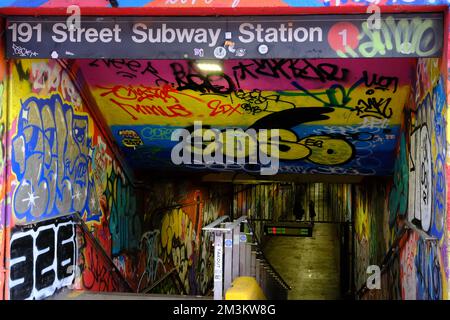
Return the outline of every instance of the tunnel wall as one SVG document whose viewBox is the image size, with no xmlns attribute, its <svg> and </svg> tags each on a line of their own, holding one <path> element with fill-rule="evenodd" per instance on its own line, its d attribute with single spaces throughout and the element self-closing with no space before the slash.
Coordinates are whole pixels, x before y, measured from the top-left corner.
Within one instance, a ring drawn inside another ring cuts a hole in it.
<svg viewBox="0 0 450 320">
<path fill-rule="evenodd" d="M 369 265 L 380 265 L 390 246 L 397 248 L 387 261 L 383 269 L 381 290 L 369 290 L 363 298 L 372 299 L 446 299 L 448 283 L 447 192 L 446 156 L 447 144 L 446 125 L 447 111 L 445 87 L 445 65 L 441 59 L 419 59 L 416 68 L 416 75 L 409 100 L 405 109 L 404 120 L 396 157 L 395 172 L 391 182 L 366 183 L 355 188 L 356 270 L 356 287 L 364 285 L 368 276 L 366 270 Z M 401 233 L 406 221 L 410 222 L 416 227 L 405 233 Z"/>
<path fill-rule="evenodd" d="M 139 247 L 140 235 L 140 218 L 137 214 L 135 192 L 130 180 L 120 163 L 107 143 L 107 140 L 94 120 L 69 76 L 57 60 L 15 60 L 8 62 L 8 122 L 6 143 L 8 147 L 7 186 L 7 228 L 13 237 L 16 232 L 22 232 L 19 226 L 54 218 L 58 215 L 79 212 L 83 219 L 109 256 L 116 254 L 122 250 L 128 250 Z M 88 258 L 93 256 L 84 253 L 85 246 L 81 245 L 79 254 L 84 257 L 80 266 L 82 276 L 89 274 L 98 263 Z M 22 265 L 11 260 L 10 270 L 14 277 L 20 277 L 20 271 L 33 273 L 37 263 L 30 265 L 31 270 Z M 19 256 L 26 248 L 11 242 L 9 248 L 12 256 Z M 47 288 L 50 295 L 58 285 L 56 282 Z M 34 259 L 39 259 L 33 247 L 35 254 Z M 33 294 L 27 298 L 34 298 Z M 53 264 L 60 263 L 55 260 Z"/>
<path fill-rule="evenodd" d="M 220 184 L 210 184 L 180 179 L 163 181 L 165 180 L 150 181 L 139 193 L 144 200 L 141 213 L 143 217 L 143 230 L 139 265 L 137 270 L 129 270 L 139 275 L 141 289 L 146 287 L 145 283 L 150 284 L 174 268 L 178 268 L 176 273 L 180 279 L 186 293 L 193 295 L 207 295 L 212 288 L 213 274 L 213 253 L 212 240 L 210 234 L 203 232 L 202 228 L 223 215 L 231 215 L 231 208 L 232 190 L 230 185 Z M 158 288 L 152 293 L 167 293 L 180 294 L 169 282 Z M 122 267 L 132 256 L 126 254 L 119 257 L 118 264 Z M 125 274 L 129 274 L 125 267 Z"/>
<path fill-rule="evenodd" d="M 383 259 L 391 243 L 391 237 L 388 220 L 389 216 L 386 198 L 388 197 L 388 192 L 386 184 L 382 181 L 370 181 L 372 182 L 354 186 L 353 208 L 354 216 L 354 221 L 355 275 L 355 285 L 357 290 L 366 284 L 366 280 L 368 276 L 366 270 L 369 265 L 379 265 Z M 387 294 L 388 290 L 385 288 Z"/>
<path fill-rule="evenodd" d="M 5 245 L 6 205 L 6 199 L 5 195 L 6 189 L 6 155 L 5 151 L 6 135 L 5 136 L 6 121 L 6 64 L 4 56 L 4 51 L 0 50 L 0 138 L 1 142 L 0 151 L 0 300 L 2 300 L 4 295 L 5 273 L 1 270 L 4 270 L 5 256 Z M 5 46 L 3 45 L 4 38 L 0 36 L 0 49 Z M 3 19 L 0 19 L 0 31 L 2 31 Z"/>
<path fill-rule="evenodd" d="M 8 204 L 6 210 L 6 218 L 0 221 L 7 234 L 6 241 L 12 236 L 14 241 L 6 245 L 5 256 L 20 257 L 23 252 L 34 252 L 32 263 L 22 264 L 12 258 L 10 265 L 12 278 L 6 291 L 8 298 L 13 289 L 15 298 L 44 298 L 68 283 L 55 278 L 54 282 L 41 284 L 44 289 L 28 288 L 24 286 L 37 286 L 32 281 L 14 289 L 15 280 L 27 273 L 35 274 L 39 260 L 37 250 L 41 245 L 58 246 L 58 243 L 31 243 L 31 248 L 16 241 L 27 235 L 21 225 L 32 224 L 36 230 L 32 237 L 39 238 L 39 222 L 73 212 L 79 212 L 91 232 L 134 290 L 143 285 L 148 285 L 176 266 L 186 293 L 205 294 L 211 287 L 213 264 L 209 237 L 202 234 L 201 227 L 228 211 L 226 204 L 231 202 L 231 197 L 224 188 L 178 182 L 158 182 L 139 190 L 134 187 L 132 180 L 111 148 L 96 119 L 84 102 L 81 94 L 60 61 L 52 60 L 17 60 L 6 62 L 2 58 L 0 67 L 7 65 L 9 71 L 4 83 L 8 85 L 7 101 L 8 119 L 4 145 L 8 146 L 6 180 Z M 77 233 L 77 259 L 81 276 L 75 282 L 74 288 L 96 291 L 124 291 L 123 286 L 107 272 L 108 261 L 95 250 L 91 240 L 83 238 L 81 233 Z M 157 290 L 164 293 L 173 291 L 173 282 Z M 51 262 L 55 268 L 60 262 L 55 258 Z M 195 203 L 198 195 L 200 204 Z"/>
</svg>

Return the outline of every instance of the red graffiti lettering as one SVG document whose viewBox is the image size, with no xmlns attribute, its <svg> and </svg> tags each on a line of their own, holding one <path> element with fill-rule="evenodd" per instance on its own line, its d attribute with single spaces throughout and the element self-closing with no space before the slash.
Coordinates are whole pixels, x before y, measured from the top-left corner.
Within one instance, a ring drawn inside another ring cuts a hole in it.
<svg viewBox="0 0 450 320">
<path fill-rule="evenodd" d="M 161 116 L 170 118 L 181 117 L 188 117 L 192 115 L 192 112 L 188 110 L 183 106 L 179 104 L 170 105 L 170 106 L 147 105 L 135 104 L 133 105 L 119 102 L 114 99 L 110 99 L 114 104 L 130 115 L 133 120 L 139 120 L 138 115 L 135 114 L 134 113 L 141 115 L 157 116 Z"/>
<path fill-rule="evenodd" d="M 219 114 L 224 114 L 229 116 L 234 113 L 236 112 L 240 114 L 243 114 L 237 109 L 239 109 L 241 105 L 239 103 L 237 106 L 233 107 L 232 105 L 228 104 L 224 104 L 219 100 L 213 100 L 208 103 L 208 108 L 212 109 L 213 110 L 210 114 L 210 116 L 215 116 Z"/>
</svg>

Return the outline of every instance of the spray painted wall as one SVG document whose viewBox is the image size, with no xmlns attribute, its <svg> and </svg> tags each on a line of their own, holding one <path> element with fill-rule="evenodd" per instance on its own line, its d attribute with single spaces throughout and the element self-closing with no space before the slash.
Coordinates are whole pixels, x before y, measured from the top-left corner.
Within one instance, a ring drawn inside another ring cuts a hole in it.
<svg viewBox="0 0 450 320">
<path fill-rule="evenodd" d="M 11 89 L 8 93 L 8 108 L 9 112 L 8 127 L 5 132 L 8 140 L 8 160 L 7 187 L 9 228 L 25 224 L 34 223 L 63 214 L 78 211 L 109 256 L 121 250 L 139 248 L 140 223 L 136 208 L 136 201 L 131 183 L 84 104 L 79 93 L 68 75 L 57 61 L 37 60 L 18 60 L 9 62 L 10 73 L 7 80 Z M 87 270 L 92 262 L 85 258 L 81 270 Z M 16 235 L 15 231 L 11 231 L 13 239 Z M 32 298 L 43 298 L 41 294 Z M 9 283 L 11 293 L 12 285 L 11 279 Z"/>
<path fill-rule="evenodd" d="M 446 154 L 447 146 L 446 123 L 447 111 L 444 73 L 442 69 L 442 59 L 419 59 L 416 68 L 416 75 L 409 100 L 405 109 L 405 118 L 397 151 L 394 175 L 391 184 L 378 186 L 377 199 L 367 199 L 357 188 L 355 219 L 355 226 L 357 233 L 357 285 L 364 285 L 367 278 L 366 267 L 372 264 L 380 265 L 387 248 L 398 240 L 399 254 L 394 255 L 385 272 L 395 276 L 391 285 L 381 289 L 396 288 L 389 295 L 396 299 L 445 299 L 447 295 L 448 270 L 447 233 L 447 191 Z M 396 239 L 407 221 L 415 226 L 413 230 L 406 232 L 401 239 Z M 371 189 L 370 185 L 364 184 L 364 193 Z M 369 296 L 377 296 L 381 294 L 368 293 Z M 381 206 L 378 210 L 377 203 Z M 386 292 L 380 296 L 386 296 Z"/>
<path fill-rule="evenodd" d="M 279 129 L 281 145 L 279 172 L 298 173 L 385 175 L 391 174 L 394 161 L 392 155 L 401 120 L 400 106 L 406 102 L 412 77 L 414 61 L 410 59 L 385 59 L 382 64 L 375 64 L 367 60 L 338 59 L 227 60 L 223 62 L 223 72 L 206 73 L 198 69 L 195 63 L 179 60 L 162 60 L 154 61 L 115 59 L 77 61 L 75 69 L 85 80 L 84 87 L 89 91 L 131 166 L 142 170 L 166 167 L 170 169 L 260 172 L 259 165 L 188 164 L 176 167 L 171 158 L 171 151 L 178 142 L 171 139 L 172 133 L 179 128 L 191 128 L 195 121 L 201 121 L 204 128 Z"/>
<path fill-rule="evenodd" d="M 2 270 L 4 269 L 5 255 L 6 253 L 4 249 L 5 248 L 6 234 L 5 230 L 6 222 L 6 200 L 5 196 L 7 183 L 6 182 L 6 155 L 5 150 L 6 140 L 6 136 L 5 132 L 6 128 L 6 103 L 7 105 L 6 96 L 6 62 L 4 58 L 4 47 L 3 38 L 0 38 L 0 270 Z M 0 272 L 0 300 L 3 299 L 5 280 L 5 274 L 1 271 Z M 2 24 L 3 20 L 0 18 L 0 24 Z M 2 29 L 0 26 L 0 32 Z"/>
<path fill-rule="evenodd" d="M 213 272 L 213 252 L 212 243 L 209 235 L 202 232 L 202 228 L 224 214 L 230 215 L 231 189 L 224 185 L 198 183 L 180 179 L 176 181 L 158 181 L 147 183 L 145 189 L 138 191 L 144 201 L 141 213 L 143 217 L 143 231 L 139 240 L 139 251 L 137 255 L 127 251 L 114 258 L 116 263 L 126 276 L 128 280 L 138 291 L 142 291 L 167 273 L 176 268 L 175 272 L 181 281 L 182 288 L 177 288 L 176 284 L 169 282 L 155 289 L 152 293 L 166 293 L 179 294 L 183 292 L 194 295 L 207 295 L 212 288 Z"/>
<path fill-rule="evenodd" d="M 386 201 L 387 193 L 386 186 L 381 182 L 372 181 L 354 187 L 354 199 L 353 203 L 354 209 L 355 253 L 354 257 L 356 262 L 355 269 L 355 283 L 357 290 L 366 283 L 367 275 L 366 270 L 369 265 L 379 265 L 387 251 L 389 244 L 390 234 L 388 224 L 387 204 Z"/>
<path fill-rule="evenodd" d="M 36 60 L 18 60 L 10 63 L 11 73 L 8 79 L 14 88 L 9 96 L 11 115 L 9 131 L 11 167 L 8 177 L 10 204 L 8 210 L 11 215 L 11 227 L 37 222 L 65 213 L 78 211 L 94 236 L 130 284 L 133 289 L 143 289 L 172 268 L 176 268 L 187 293 L 204 294 L 210 289 L 212 278 L 212 253 L 209 238 L 202 236 L 201 227 L 228 211 L 225 204 L 230 202 L 228 196 L 222 189 L 189 186 L 181 183 L 155 183 L 149 192 L 140 190 L 143 197 L 138 197 L 135 189 L 88 109 L 84 105 L 79 93 L 60 64 L 56 61 Z M 78 283 L 78 288 L 97 291 L 111 291 L 124 290 L 119 281 L 108 272 L 102 257 L 96 250 L 91 240 L 82 238 L 78 242 L 81 279 Z M 35 295 L 30 298 L 41 298 L 45 295 Z M 47 290 L 48 295 L 55 291 Z"/>
<path fill-rule="evenodd" d="M 408 186 L 407 211 L 400 210 L 390 207 L 390 216 L 399 220 L 403 218 L 411 222 L 428 235 L 435 239 L 426 241 L 423 235 L 418 237 L 409 232 L 407 243 L 401 251 L 402 267 L 402 298 L 431 299 L 441 299 L 447 297 L 448 263 L 447 253 L 446 216 L 447 181 L 445 168 L 447 147 L 446 126 L 447 110 L 445 88 L 445 80 L 442 75 L 440 59 L 418 59 L 416 79 L 406 117 L 406 133 L 408 156 L 407 169 L 401 164 L 403 174 L 400 180 Z M 414 265 L 411 264 L 414 256 Z"/>
</svg>

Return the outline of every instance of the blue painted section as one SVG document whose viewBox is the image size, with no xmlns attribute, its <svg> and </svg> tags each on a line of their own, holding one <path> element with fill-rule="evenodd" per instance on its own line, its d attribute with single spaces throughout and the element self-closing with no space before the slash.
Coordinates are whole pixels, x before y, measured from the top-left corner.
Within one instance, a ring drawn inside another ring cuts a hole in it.
<svg viewBox="0 0 450 320">
<path fill-rule="evenodd" d="M 149 4 L 153 2 L 153 0 L 119 0 L 118 3 L 119 3 L 119 7 L 142 7 Z"/>
<path fill-rule="evenodd" d="M 391 175 L 394 167 L 394 160 L 397 138 L 400 134 L 400 126 L 392 126 L 385 128 L 367 128 L 361 129 L 361 126 L 326 126 L 300 125 L 291 129 L 300 140 L 310 136 L 325 136 L 343 140 L 353 146 L 355 152 L 348 162 L 341 165 L 322 165 L 311 162 L 306 159 L 280 162 L 280 172 L 344 174 L 377 175 Z M 187 170 L 194 168 L 206 170 L 221 171 L 259 171 L 258 165 L 252 169 L 248 166 L 241 168 L 237 166 L 224 167 L 220 165 L 213 165 L 206 169 L 204 165 L 187 165 L 175 166 L 171 160 L 171 150 L 179 142 L 170 140 L 171 133 L 179 127 L 145 126 L 112 126 L 113 135 L 133 168 L 140 169 L 157 169 L 165 168 Z M 135 147 L 125 147 L 122 143 L 123 137 L 118 133 L 122 130 L 132 130 L 140 137 L 142 144 Z"/>
<path fill-rule="evenodd" d="M 8 3 L 7 4 L 1 6 L 8 7 L 8 6 L 15 7 L 39 7 L 49 1 L 47 0 L 4 0 L 1 2 L 5 1 Z"/>
<path fill-rule="evenodd" d="M 48 99 L 30 98 L 23 102 L 17 124 L 17 134 L 12 140 L 12 154 L 11 167 L 18 181 L 14 196 L 13 207 L 17 218 L 29 222 L 54 216 L 62 213 L 79 212 L 83 215 L 87 213 L 86 220 L 98 220 L 101 215 L 96 197 L 94 182 L 87 174 L 92 160 L 91 155 L 92 151 L 91 142 L 88 131 L 89 125 L 88 115 L 76 115 L 71 105 L 64 103 L 59 95 L 55 94 Z"/>
</svg>

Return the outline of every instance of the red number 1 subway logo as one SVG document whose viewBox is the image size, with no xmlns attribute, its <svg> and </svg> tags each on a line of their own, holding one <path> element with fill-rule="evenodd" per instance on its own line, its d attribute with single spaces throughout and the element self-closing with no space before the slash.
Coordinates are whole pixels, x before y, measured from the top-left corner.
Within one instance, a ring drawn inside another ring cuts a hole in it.
<svg viewBox="0 0 450 320">
<path fill-rule="evenodd" d="M 359 38 L 358 40 L 359 33 L 359 29 L 353 23 L 347 22 L 340 22 L 333 25 L 330 29 L 328 35 L 328 42 L 331 48 L 340 56 L 344 55 L 346 53 L 352 55 L 352 52 L 356 54 L 355 51 L 359 44 Z"/>
</svg>

